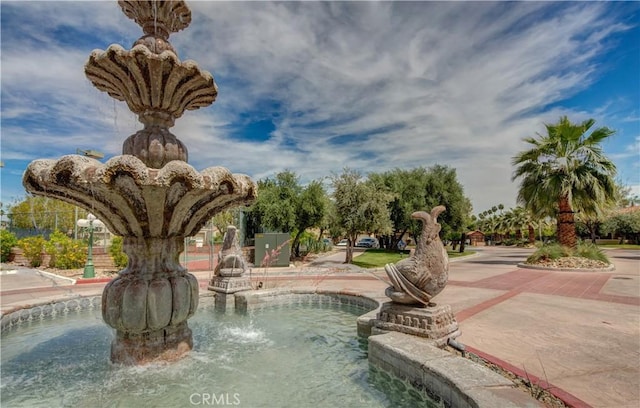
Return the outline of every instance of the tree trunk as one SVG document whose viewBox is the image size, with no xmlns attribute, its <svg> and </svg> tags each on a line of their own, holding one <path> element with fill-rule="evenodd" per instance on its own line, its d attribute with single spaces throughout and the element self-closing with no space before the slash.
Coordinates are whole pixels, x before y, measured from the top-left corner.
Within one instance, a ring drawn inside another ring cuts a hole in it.
<svg viewBox="0 0 640 408">
<path fill-rule="evenodd" d="M 397 244 L 398 246 L 399 241 L 403 238 L 406 233 L 408 229 L 406 227 L 399 235 L 396 233 L 392 240 L 390 247 L 387 249 L 393 250 L 398 248 Z"/>
<path fill-rule="evenodd" d="M 387 241 L 389 238 L 389 236 L 387 235 L 380 235 L 382 236 L 378 237 L 379 247 L 382 249 L 386 249 L 387 247 Z"/>
<path fill-rule="evenodd" d="M 293 241 L 292 246 L 293 252 L 290 257 L 290 261 L 294 259 L 294 257 L 298 257 L 300 256 L 299 245 L 299 241 L 300 237 L 304 231 L 299 231 L 296 235 Z"/>
<path fill-rule="evenodd" d="M 349 240 L 347 245 L 346 250 L 345 264 L 349 264 L 352 262 L 353 258 L 353 246 L 355 242 L 355 238 L 353 237 L 349 237 L 348 240 Z"/>
<path fill-rule="evenodd" d="M 515 234 L 515 238 L 517 241 L 521 241 L 522 239 L 522 230 L 519 228 L 517 228 Z"/>
<path fill-rule="evenodd" d="M 351 245 L 349 243 L 346 248 L 345 255 L 346 253 L 345 260 L 344 264 L 350 264 L 353 258 L 353 249 Z"/>
<path fill-rule="evenodd" d="M 461 253 L 463 253 L 465 249 L 466 234 L 463 231 L 461 234 L 460 248 L 459 251 Z"/>
<path fill-rule="evenodd" d="M 559 202 L 558 227 L 558 240 L 561 245 L 571 248 L 575 248 L 577 245 L 577 238 L 575 224 L 574 213 L 567 196 L 561 196 Z"/>
<path fill-rule="evenodd" d="M 528 225 L 528 239 L 530 244 L 535 244 L 535 230 L 532 225 Z M 541 239 L 542 241 L 542 238 Z"/>
</svg>

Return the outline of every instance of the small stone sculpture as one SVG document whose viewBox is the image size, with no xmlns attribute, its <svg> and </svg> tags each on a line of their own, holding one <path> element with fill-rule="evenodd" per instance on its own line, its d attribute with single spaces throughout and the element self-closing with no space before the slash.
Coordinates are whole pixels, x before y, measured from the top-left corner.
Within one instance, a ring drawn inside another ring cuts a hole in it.
<svg viewBox="0 0 640 408">
<path fill-rule="evenodd" d="M 238 276 L 242 276 L 246 270 L 247 266 L 240 248 L 237 237 L 237 228 L 231 225 L 227 227 L 227 231 L 224 236 L 222 248 L 218 256 L 218 263 L 215 268 L 215 275 L 225 277 Z"/>
<path fill-rule="evenodd" d="M 208 289 L 216 292 L 215 304 L 217 309 L 221 311 L 225 311 L 229 308 L 235 307 L 235 301 L 233 294 L 240 291 L 251 290 L 251 281 L 249 276 L 245 276 L 245 272 L 249 270 L 248 265 L 244 258 L 238 239 L 237 230 L 235 226 L 229 225 L 225 233 L 222 248 L 218 254 L 218 262 L 214 270 L 214 275 L 210 281 Z"/>
<path fill-rule="evenodd" d="M 443 244 L 439 237 L 441 227 L 437 220 L 437 216 L 445 210 L 445 206 L 438 206 L 432 209 L 430 213 L 423 211 L 413 212 L 412 218 L 423 221 L 422 234 L 418 237 L 415 251 L 413 255 L 394 264 L 386 264 L 385 269 L 393 285 L 386 289 L 385 294 L 396 303 L 411 305 L 430 306 L 436 306 L 430 300 L 441 291 L 446 285 L 448 278 L 448 256 Z"/>
</svg>

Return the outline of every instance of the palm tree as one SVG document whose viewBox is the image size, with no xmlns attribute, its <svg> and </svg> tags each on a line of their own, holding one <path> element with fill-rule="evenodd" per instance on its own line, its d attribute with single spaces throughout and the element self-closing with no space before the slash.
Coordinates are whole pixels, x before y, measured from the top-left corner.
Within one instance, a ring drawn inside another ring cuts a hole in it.
<svg viewBox="0 0 640 408">
<path fill-rule="evenodd" d="M 509 237 L 511 230 L 511 226 L 507 217 L 506 218 L 504 213 L 499 215 L 495 215 L 496 221 L 496 230 L 498 233 L 498 238 L 502 243 L 505 239 L 505 235 Z"/>
<path fill-rule="evenodd" d="M 572 124 L 565 115 L 557 124 L 545 124 L 547 135 L 538 134 L 539 138 L 525 137 L 524 141 L 531 145 L 531 149 L 521 152 L 512 159 L 512 163 L 516 168 L 512 180 L 522 178 L 518 193 L 518 202 L 522 204 L 537 217 L 549 216 L 557 218 L 559 243 L 569 247 L 575 247 L 577 243 L 574 212 L 594 213 L 598 211 L 598 204 L 614 199 L 615 187 L 614 179 L 616 171 L 615 165 L 603 154 L 600 143 L 616 132 L 605 127 L 601 127 L 589 132 L 596 120 L 589 119 L 579 124 Z"/>
<path fill-rule="evenodd" d="M 490 235 L 492 244 L 495 245 L 495 244 L 497 240 L 498 221 L 496 215 L 492 215 L 486 219 L 486 225 L 485 223 L 487 230 L 491 233 Z"/>
<path fill-rule="evenodd" d="M 511 232 L 514 231 L 515 233 L 515 240 L 520 241 L 522 237 L 522 231 L 521 233 L 522 227 L 520 221 L 517 216 L 517 215 L 513 209 L 511 209 L 501 214 L 501 217 L 506 228 L 507 232 L 509 238 L 511 238 Z"/>
<path fill-rule="evenodd" d="M 516 240 L 521 241 L 523 238 L 523 230 L 527 229 L 527 239 L 530 245 L 535 243 L 535 230 L 538 226 L 538 221 L 536 221 L 531 212 L 523 207 L 517 206 L 508 212 L 507 212 L 516 231 L 515 236 Z"/>
</svg>

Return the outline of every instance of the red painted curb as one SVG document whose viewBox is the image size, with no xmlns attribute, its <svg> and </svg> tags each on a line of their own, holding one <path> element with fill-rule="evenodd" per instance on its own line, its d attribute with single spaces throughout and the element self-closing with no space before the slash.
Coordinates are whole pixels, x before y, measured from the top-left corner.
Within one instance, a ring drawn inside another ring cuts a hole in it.
<svg viewBox="0 0 640 408">
<path fill-rule="evenodd" d="M 106 283 L 112 280 L 114 278 L 80 278 L 76 280 L 76 284 L 85 284 L 102 283 Z"/>
<path fill-rule="evenodd" d="M 338 275 L 305 275 L 294 274 L 290 275 L 282 275 L 252 276 L 250 280 L 257 281 L 265 280 L 267 281 L 271 280 L 275 281 L 286 280 L 375 280 L 376 278 L 368 275 L 360 276 Z M 76 280 L 76 284 L 84 284 L 107 283 L 116 277 L 112 278 L 80 278 Z M 209 278 L 205 279 L 199 279 L 199 285 L 202 287 L 208 286 Z M 21 290 L 22 293 L 25 290 Z"/>
<path fill-rule="evenodd" d="M 529 373 L 526 373 L 521 369 L 499 358 L 481 351 L 469 346 L 465 345 L 466 350 L 504 369 L 513 373 L 519 377 L 526 379 L 546 390 L 550 393 L 564 402 L 567 406 L 577 408 L 592 408 L 592 406 L 570 393 L 565 391 L 558 387 L 541 379 L 536 376 Z"/>
</svg>

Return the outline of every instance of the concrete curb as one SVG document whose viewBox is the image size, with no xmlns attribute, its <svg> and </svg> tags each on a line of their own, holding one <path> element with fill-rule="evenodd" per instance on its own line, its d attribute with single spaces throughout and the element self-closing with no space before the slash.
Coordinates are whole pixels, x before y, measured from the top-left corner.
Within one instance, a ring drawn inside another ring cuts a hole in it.
<svg viewBox="0 0 640 408">
<path fill-rule="evenodd" d="M 607 268 L 553 268 L 541 266 L 522 263 L 518 263 L 516 266 L 519 268 L 528 269 L 541 270 L 561 272 L 608 272 L 613 271 L 616 269 L 614 264 L 610 264 Z"/>
<path fill-rule="evenodd" d="M 71 286 L 72 285 L 76 283 L 76 280 L 75 279 L 57 275 L 52 273 L 40 270 L 38 270 L 38 273 L 47 277 L 54 279 L 58 279 L 67 280 L 71 282 Z"/>
<path fill-rule="evenodd" d="M 75 281 L 75 284 L 85 284 L 102 283 L 106 283 L 110 281 L 116 277 L 115 275 L 113 278 L 100 277 L 92 278 L 80 278 Z"/>
<path fill-rule="evenodd" d="M 449 258 L 449 262 L 456 262 L 474 258 L 480 256 L 481 254 L 481 252 L 477 251 L 475 251 L 475 253 L 469 255 L 461 256 L 462 257 Z"/>
<path fill-rule="evenodd" d="M 480 358 L 493 364 L 505 370 L 510 372 L 523 379 L 527 379 L 532 383 L 547 391 L 564 402 L 566 404 L 571 407 L 578 408 L 590 408 L 591 406 L 577 397 L 548 382 L 513 365 L 505 361 L 487 353 L 485 353 L 472 347 L 464 345 L 467 351 L 474 354 Z"/>
</svg>

